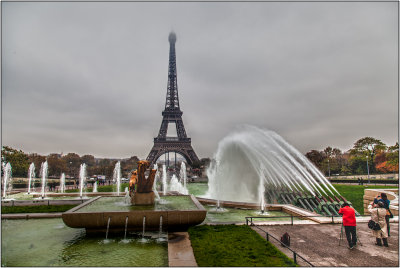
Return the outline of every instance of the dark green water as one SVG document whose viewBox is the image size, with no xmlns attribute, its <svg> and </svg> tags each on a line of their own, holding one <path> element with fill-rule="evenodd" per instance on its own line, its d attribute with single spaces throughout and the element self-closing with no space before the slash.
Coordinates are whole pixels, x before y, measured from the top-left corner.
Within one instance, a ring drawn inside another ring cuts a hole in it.
<svg viewBox="0 0 400 268">
<path fill-rule="evenodd" d="M 122 243 L 122 237 L 116 237 L 109 239 L 105 243 L 104 238 L 94 237 L 85 237 L 85 229 L 77 229 L 66 227 L 61 219 L 31 219 L 29 220 L 2 220 L 2 247 L 1 256 L 2 266 L 103 266 L 115 267 L 122 266 L 168 266 L 168 251 L 167 242 L 158 243 L 154 240 L 150 240 L 146 243 L 140 243 L 138 239 L 134 239 L 128 243 Z"/>
<path fill-rule="evenodd" d="M 199 197 L 205 194 L 207 194 L 206 193 L 208 189 L 208 183 L 187 183 L 187 187 L 189 191 L 189 193 L 194 195 L 195 196 L 199 196 Z"/>
<path fill-rule="evenodd" d="M 216 210 L 216 206 L 204 206 L 207 210 L 207 215 L 205 221 L 206 223 L 229 222 L 242 222 L 242 223 L 246 222 L 245 217 L 249 217 L 251 216 L 255 217 L 260 216 L 260 210 L 247 209 L 227 208 L 223 208 L 223 212 Z M 278 218 L 261 218 L 253 219 L 253 221 L 287 221 L 291 219 L 284 216 L 291 216 L 285 212 L 277 211 L 268 211 L 262 216 L 275 217 L 280 217 Z"/>
</svg>

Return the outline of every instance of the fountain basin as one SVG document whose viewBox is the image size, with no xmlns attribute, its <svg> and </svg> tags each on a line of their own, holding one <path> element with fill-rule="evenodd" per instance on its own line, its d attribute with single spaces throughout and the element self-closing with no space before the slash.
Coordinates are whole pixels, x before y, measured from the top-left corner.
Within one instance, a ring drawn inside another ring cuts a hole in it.
<svg viewBox="0 0 400 268">
<path fill-rule="evenodd" d="M 145 230 L 160 230 L 160 218 L 162 215 L 162 229 L 170 231 L 183 231 L 192 226 L 202 223 L 206 217 L 207 211 L 193 195 L 182 195 L 180 196 L 163 196 L 160 203 L 152 206 L 134 206 L 124 204 L 124 198 L 118 197 L 98 197 L 88 201 L 62 214 L 63 221 L 68 226 L 74 228 L 86 228 L 86 233 L 106 233 L 108 222 L 109 218 L 109 232 L 124 232 L 127 220 L 127 231 L 138 231 L 143 229 L 143 219 L 145 216 Z M 176 198 L 180 202 L 174 202 Z"/>
</svg>

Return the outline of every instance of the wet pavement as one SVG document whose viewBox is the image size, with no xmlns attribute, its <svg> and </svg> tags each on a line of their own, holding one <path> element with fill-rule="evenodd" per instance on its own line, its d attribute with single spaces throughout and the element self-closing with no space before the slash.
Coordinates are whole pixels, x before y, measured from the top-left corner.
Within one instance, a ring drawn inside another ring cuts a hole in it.
<svg viewBox="0 0 400 268">
<path fill-rule="evenodd" d="M 168 257 L 169 267 L 198 267 L 197 263 L 195 259 L 188 232 L 174 232 L 168 234 Z"/>
<path fill-rule="evenodd" d="M 340 242 L 341 224 L 284 225 L 254 226 L 252 228 L 265 238 L 267 236 L 259 228 L 263 229 L 278 239 L 286 232 L 290 235 L 291 241 L 290 248 L 295 251 L 315 266 L 330 266 L 338 266 L 342 267 L 346 266 L 355 267 L 399 267 L 399 228 L 398 223 L 391 223 L 391 235 L 388 239 L 389 247 L 380 247 L 375 245 L 375 237 L 373 237 L 365 222 L 357 224 L 357 235 L 360 242 L 355 248 L 350 250 L 343 230 L 343 240 Z M 293 253 L 284 247 L 278 242 L 270 238 L 270 241 L 289 257 L 293 259 Z M 298 264 L 302 266 L 310 266 L 298 257 L 297 258 Z"/>
</svg>

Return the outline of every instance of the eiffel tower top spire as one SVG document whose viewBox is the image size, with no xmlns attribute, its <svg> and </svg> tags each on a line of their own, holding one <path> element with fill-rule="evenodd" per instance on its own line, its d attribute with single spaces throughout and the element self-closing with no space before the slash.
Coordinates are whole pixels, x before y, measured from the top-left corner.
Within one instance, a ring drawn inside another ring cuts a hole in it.
<svg viewBox="0 0 400 268">
<path fill-rule="evenodd" d="M 175 44 L 177 39 L 175 33 L 171 31 L 168 38 L 170 45 L 169 59 L 168 78 L 167 94 L 166 99 L 165 110 L 163 111 L 176 111 L 180 112 L 178 92 L 177 77 L 176 63 L 176 59 Z"/>
</svg>

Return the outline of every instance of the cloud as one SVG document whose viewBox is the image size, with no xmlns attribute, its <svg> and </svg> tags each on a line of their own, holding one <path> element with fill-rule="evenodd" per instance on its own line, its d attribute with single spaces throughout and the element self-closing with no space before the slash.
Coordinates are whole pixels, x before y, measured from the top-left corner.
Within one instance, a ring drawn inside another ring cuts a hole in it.
<svg viewBox="0 0 400 268">
<path fill-rule="evenodd" d="M 160 128 L 166 93 L 169 45 L 168 34 L 173 29 L 177 35 L 177 61 L 179 98 L 186 130 L 199 157 L 210 157 L 216 149 L 217 143 L 237 125 L 247 123 L 274 130 L 303 152 L 328 146 L 349 149 L 356 140 L 365 136 L 373 136 L 391 145 L 397 141 L 397 22 L 395 3 L 285 2 L 243 3 L 139 3 L 132 2 L 29 3 L 8 2 L 3 4 L 3 29 L 2 142 L 25 151 L 42 153 L 61 152 L 74 152 L 102 157 L 127 157 L 133 154 L 145 159 Z"/>
</svg>

